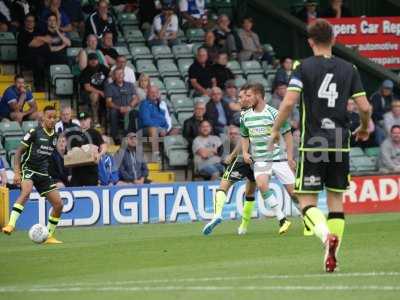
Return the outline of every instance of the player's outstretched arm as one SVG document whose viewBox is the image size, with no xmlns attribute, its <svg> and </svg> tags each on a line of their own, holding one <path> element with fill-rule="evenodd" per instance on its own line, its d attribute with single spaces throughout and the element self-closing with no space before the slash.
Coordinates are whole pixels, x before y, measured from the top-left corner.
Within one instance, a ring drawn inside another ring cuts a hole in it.
<svg viewBox="0 0 400 300">
<path fill-rule="evenodd" d="M 26 152 L 27 148 L 27 147 L 21 144 L 17 150 L 16 151 L 15 157 L 14 160 L 14 184 L 19 185 L 21 182 L 21 159 L 22 155 Z"/>
<path fill-rule="evenodd" d="M 287 120 L 291 113 L 299 98 L 299 92 L 295 91 L 288 90 L 280 106 L 277 118 L 276 119 L 271 132 L 271 146 L 279 141 L 280 132 L 279 132 L 285 121 Z"/>
<path fill-rule="evenodd" d="M 369 137 L 369 133 L 368 128 L 370 121 L 372 113 L 372 108 L 367 98 L 363 95 L 364 96 L 355 97 L 354 100 L 358 108 L 359 113 L 360 117 L 360 127 L 355 130 L 354 134 L 356 138 L 356 140 L 366 141 Z"/>
</svg>

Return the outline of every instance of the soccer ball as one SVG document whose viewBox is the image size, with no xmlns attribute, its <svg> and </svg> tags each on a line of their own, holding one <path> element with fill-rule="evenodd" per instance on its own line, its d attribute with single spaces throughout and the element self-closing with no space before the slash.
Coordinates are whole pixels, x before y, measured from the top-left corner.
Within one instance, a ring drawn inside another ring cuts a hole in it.
<svg viewBox="0 0 400 300">
<path fill-rule="evenodd" d="M 32 226 L 29 231 L 29 238 L 35 243 L 40 244 L 47 240 L 49 233 L 47 227 L 43 225 L 39 224 L 36 224 Z"/>
</svg>

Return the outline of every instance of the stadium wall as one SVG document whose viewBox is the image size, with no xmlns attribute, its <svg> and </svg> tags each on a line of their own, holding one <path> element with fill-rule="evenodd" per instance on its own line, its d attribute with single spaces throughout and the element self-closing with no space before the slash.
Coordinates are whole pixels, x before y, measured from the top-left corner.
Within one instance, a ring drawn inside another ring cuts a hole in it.
<svg viewBox="0 0 400 300">
<path fill-rule="evenodd" d="M 211 219 L 213 209 L 212 196 L 218 186 L 218 182 L 189 182 L 191 183 L 156 184 L 136 186 L 94 187 L 70 188 L 61 190 L 61 195 L 64 201 L 64 212 L 60 226 L 66 227 L 75 226 L 96 226 L 122 224 L 137 224 L 175 222 L 189 222 L 207 220 Z M 344 205 L 346 213 L 367 213 L 400 211 L 400 175 L 388 175 L 386 176 L 365 176 L 352 178 L 349 190 L 344 197 Z M 29 229 L 33 224 L 40 223 L 45 225 L 50 206 L 44 198 L 40 198 L 37 192 L 33 192 L 18 223 L 18 229 Z M 242 208 L 242 201 L 245 187 L 244 182 L 238 182 L 230 191 L 228 197 L 229 201 L 224 210 L 224 219 L 237 219 L 241 216 Z M 287 193 L 281 184 L 272 179 L 271 186 L 282 204 L 282 208 L 287 215 L 299 215 L 298 210 L 293 206 Z M 253 218 L 266 218 L 274 216 L 258 194 L 257 201 L 257 207 L 253 214 Z M 319 193 L 319 206 L 327 213 L 326 198 L 326 193 Z M 9 207 L 11 208 L 19 194 L 19 190 L 11 190 Z"/>
</svg>

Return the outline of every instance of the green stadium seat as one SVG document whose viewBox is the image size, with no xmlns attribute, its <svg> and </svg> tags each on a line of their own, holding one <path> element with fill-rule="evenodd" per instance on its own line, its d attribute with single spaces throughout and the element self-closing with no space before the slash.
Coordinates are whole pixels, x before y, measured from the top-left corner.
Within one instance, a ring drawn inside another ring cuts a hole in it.
<svg viewBox="0 0 400 300">
<path fill-rule="evenodd" d="M 171 149 L 187 149 L 188 145 L 188 143 L 186 139 L 181 135 L 172 135 L 170 136 L 165 136 L 164 139 L 164 151 L 167 155 Z"/>
<path fill-rule="evenodd" d="M 188 71 L 191 65 L 193 64 L 194 60 L 195 59 L 179 59 L 178 62 L 178 68 L 182 77 L 186 77 L 188 75 Z"/>
<path fill-rule="evenodd" d="M 67 96 L 72 96 L 74 93 L 74 76 L 71 72 L 70 66 L 66 65 L 50 65 L 50 79 L 51 81 L 49 85 L 50 89 L 54 86 L 55 90 L 54 92 L 56 95 Z"/>
<path fill-rule="evenodd" d="M 202 43 L 193 43 L 192 47 L 192 51 L 195 57 L 197 55 L 197 51 L 202 45 Z"/>
<path fill-rule="evenodd" d="M 24 133 L 27 133 L 30 129 L 35 128 L 38 126 L 38 121 L 24 121 L 22 124 L 22 129 Z"/>
<path fill-rule="evenodd" d="M 180 44 L 182 45 L 174 45 L 172 48 L 172 52 L 175 58 L 178 59 L 193 58 L 194 55 L 193 55 L 192 51 L 189 46 L 185 44 Z"/>
<path fill-rule="evenodd" d="M 179 78 L 176 78 L 172 77 L 170 78 L 165 78 L 164 81 L 165 87 L 166 85 L 167 92 L 169 95 L 176 94 L 187 94 L 187 91 L 185 83 Z"/>
<path fill-rule="evenodd" d="M 70 58 L 75 58 L 79 53 L 81 49 L 82 48 L 76 47 L 70 47 L 68 48 L 67 49 L 67 56 Z"/>
<path fill-rule="evenodd" d="M 153 60 L 153 56 L 151 53 L 150 49 L 146 46 L 139 46 L 134 44 L 130 44 L 129 47 L 133 60 L 138 61 L 136 60 L 143 59 L 147 60 L 149 59 Z"/>
<path fill-rule="evenodd" d="M 133 29 L 125 27 L 124 26 L 123 34 L 128 44 L 135 43 L 133 44 L 141 43 L 145 43 L 145 39 L 141 31 L 137 29 Z"/>
<path fill-rule="evenodd" d="M 123 55 L 125 56 L 127 60 L 131 60 L 132 58 L 132 56 L 130 52 L 127 47 L 123 46 L 116 46 L 118 47 L 114 47 L 114 48 L 117 52 L 119 55 Z"/>
<path fill-rule="evenodd" d="M 151 49 L 151 51 L 153 55 L 156 60 L 163 59 L 173 59 L 174 57 L 174 56 L 171 51 L 171 50 L 168 46 L 162 45 L 158 46 L 153 46 Z"/>
<path fill-rule="evenodd" d="M 203 42 L 205 34 L 205 32 L 203 29 L 199 28 L 191 28 L 186 30 L 186 37 L 189 43 L 199 42 Z"/>
<path fill-rule="evenodd" d="M 200 97 L 195 97 L 193 100 L 195 104 L 198 102 L 208 103 L 210 99 L 210 97 L 206 96 L 198 96 Z"/>
<path fill-rule="evenodd" d="M 168 154 L 167 156 L 168 158 L 169 166 L 173 167 L 177 167 L 188 166 L 189 154 L 188 150 L 186 149 L 171 149 Z"/>
<path fill-rule="evenodd" d="M 138 25 L 139 23 L 138 19 L 137 18 L 136 14 L 132 13 L 119 13 L 117 18 L 118 22 L 121 26 L 132 25 Z"/>
<path fill-rule="evenodd" d="M 144 73 L 152 77 L 158 77 L 159 75 L 159 73 L 156 67 L 153 62 L 154 61 L 146 60 L 140 60 L 136 62 L 136 69 L 138 73 Z"/>
<path fill-rule="evenodd" d="M 17 60 L 17 41 L 13 33 L 9 32 L 0 32 L 0 61 L 3 62 L 16 62 Z"/>
<path fill-rule="evenodd" d="M 181 126 L 176 118 L 174 114 L 172 114 L 170 115 L 171 119 L 171 123 L 173 128 L 180 128 Z"/>
<path fill-rule="evenodd" d="M 4 147 L 7 152 L 8 153 L 15 150 L 19 147 L 21 140 L 21 136 L 8 136 L 10 137 L 6 137 L 4 141 Z"/>
<path fill-rule="evenodd" d="M 241 67 L 245 75 L 247 76 L 251 74 L 260 74 L 264 73 L 264 71 L 258 61 L 252 60 L 254 61 L 244 61 L 241 63 Z"/>
<path fill-rule="evenodd" d="M 352 147 L 350 150 L 350 157 L 361 157 L 365 155 L 362 149 L 358 147 Z"/>
<path fill-rule="evenodd" d="M 354 166 L 358 173 L 359 172 L 372 172 L 377 170 L 377 168 L 376 161 L 372 160 L 371 159 L 370 157 L 366 156 L 359 156 L 355 157 L 351 157 L 351 162 Z"/>
<path fill-rule="evenodd" d="M 22 129 L 18 122 L 14 121 L 10 121 L 12 122 L 0 122 L 0 135 L 4 137 L 15 136 L 21 136 L 25 133 L 22 130 Z"/>
<path fill-rule="evenodd" d="M 372 147 L 370 148 L 366 148 L 365 150 L 365 154 L 370 157 L 378 157 L 380 154 L 380 148 L 378 147 Z"/>
<path fill-rule="evenodd" d="M 177 114 L 178 118 L 178 122 L 182 125 L 183 125 L 185 120 L 190 119 L 188 118 L 192 117 L 193 113 L 191 112 L 186 111 L 182 111 Z"/>
<path fill-rule="evenodd" d="M 245 79 L 241 76 L 237 76 L 235 79 L 235 84 L 237 88 L 241 88 L 242 86 L 246 84 L 246 79 Z"/>
<path fill-rule="evenodd" d="M 152 77 L 150 80 L 150 84 L 154 86 L 157 86 L 162 94 L 165 94 L 166 93 L 166 89 L 164 84 L 160 79 Z"/>
<path fill-rule="evenodd" d="M 72 31 L 68 33 L 69 38 L 71 42 L 71 46 L 74 47 L 78 47 L 82 46 L 82 39 L 78 32 L 74 31 Z"/>
<path fill-rule="evenodd" d="M 185 95 L 178 94 L 176 95 L 171 95 L 170 99 L 173 107 L 174 107 L 175 111 L 177 109 L 187 108 L 194 109 L 194 104 L 193 99 L 188 97 Z"/>
<path fill-rule="evenodd" d="M 231 70 L 233 74 L 238 75 L 242 75 L 243 73 L 243 72 L 238 61 L 234 60 L 228 62 L 227 67 Z"/>
<path fill-rule="evenodd" d="M 180 75 L 180 73 L 178 69 L 173 60 L 167 60 L 161 59 L 163 60 L 158 60 L 157 64 L 159 72 L 162 78 L 169 77 L 179 77 Z"/>
</svg>

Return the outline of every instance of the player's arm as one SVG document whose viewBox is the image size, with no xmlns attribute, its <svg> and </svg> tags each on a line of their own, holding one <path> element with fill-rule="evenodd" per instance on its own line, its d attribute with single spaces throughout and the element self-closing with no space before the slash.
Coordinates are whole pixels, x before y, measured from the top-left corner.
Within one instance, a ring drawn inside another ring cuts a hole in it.
<svg viewBox="0 0 400 300">
<path fill-rule="evenodd" d="M 14 171 L 14 184 L 19 185 L 21 182 L 21 160 L 22 156 L 26 151 L 28 148 L 29 147 L 24 144 L 23 145 L 23 141 L 21 141 L 21 144 L 16 151 L 14 159 L 14 167 L 13 165 Z"/>
<path fill-rule="evenodd" d="M 284 133 L 283 137 L 286 145 L 287 157 L 289 166 L 294 170 L 296 164 L 294 159 L 293 142 L 293 136 L 290 130 L 285 133 Z"/>
<path fill-rule="evenodd" d="M 230 164 L 235 157 L 239 155 L 240 152 L 242 147 L 241 142 L 239 143 L 237 143 L 234 148 L 232 152 L 230 154 L 229 153 L 225 159 L 225 163 L 228 164 Z"/>
<path fill-rule="evenodd" d="M 249 164 L 253 163 L 252 162 L 251 156 L 249 152 L 250 141 L 248 137 L 242 137 L 241 142 L 242 150 L 243 154 L 243 158 L 245 162 L 245 163 Z"/>
<path fill-rule="evenodd" d="M 372 112 L 372 108 L 366 96 L 361 96 L 353 98 L 358 108 L 360 119 L 360 123 L 361 123 L 359 128 L 357 128 L 353 134 L 356 136 L 356 140 L 360 140 L 364 141 L 368 140 L 369 136 L 369 133 L 368 128 L 370 123 Z"/>
</svg>

